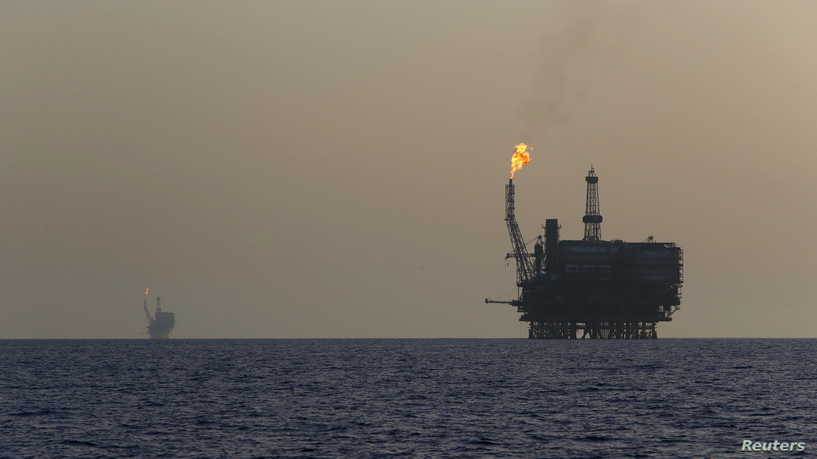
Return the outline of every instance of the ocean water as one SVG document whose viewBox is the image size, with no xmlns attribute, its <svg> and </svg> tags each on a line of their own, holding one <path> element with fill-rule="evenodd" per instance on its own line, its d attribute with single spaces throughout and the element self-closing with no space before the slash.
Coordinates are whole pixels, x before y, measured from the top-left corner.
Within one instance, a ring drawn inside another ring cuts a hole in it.
<svg viewBox="0 0 817 459">
<path fill-rule="evenodd" d="M 162 342 L 127 340 L 0 340 L 0 457 L 373 457 L 396 456 L 447 457 L 817 457 L 817 340 L 669 339 L 638 341 L 571 341 L 423 339 L 415 340 L 173 340 Z M 741 452 L 742 440 L 805 442 L 805 452 Z"/>
</svg>

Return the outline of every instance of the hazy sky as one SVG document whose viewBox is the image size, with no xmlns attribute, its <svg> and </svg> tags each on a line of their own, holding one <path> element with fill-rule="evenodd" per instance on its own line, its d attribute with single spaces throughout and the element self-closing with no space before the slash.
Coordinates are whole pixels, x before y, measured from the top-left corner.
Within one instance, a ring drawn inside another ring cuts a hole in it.
<svg viewBox="0 0 817 459">
<path fill-rule="evenodd" d="M 503 219 L 503 189 L 513 145 L 523 140 L 533 147 L 533 161 L 517 175 L 517 211 L 526 240 L 534 238 L 546 217 L 560 218 L 563 238 L 581 238 L 585 172 L 592 161 L 599 175 L 604 238 L 676 240 L 685 250 L 686 280 L 682 305 L 673 322 L 659 327 L 660 336 L 817 336 L 814 276 L 817 272 L 815 185 L 817 142 L 817 3 L 809 1 L 419 2 L 345 1 L 127 2 L 79 1 L 4 1 L 0 6 L 0 182 L 2 299 L 0 337 L 145 337 L 141 292 L 149 285 L 177 315 L 176 337 L 527 337 L 514 307 L 482 304 L 483 297 L 512 298 L 515 272 L 502 259 L 509 246 Z"/>
</svg>

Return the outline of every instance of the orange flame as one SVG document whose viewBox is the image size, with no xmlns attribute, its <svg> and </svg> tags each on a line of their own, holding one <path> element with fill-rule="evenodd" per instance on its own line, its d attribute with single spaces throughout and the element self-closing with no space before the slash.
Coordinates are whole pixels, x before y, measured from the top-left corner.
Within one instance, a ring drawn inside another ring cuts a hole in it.
<svg viewBox="0 0 817 459">
<path fill-rule="evenodd" d="M 145 297 L 150 296 L 150 288 L 146 288 L 144 294 Z"/>
<path fill-rule="evenodd" d="M 527 150 L 528 144 L 521 143 L 515 146 L 516 150 L 511 159 L 510 179 L 512 179 L 515 173 L 521 169 L 524 165 L 529 163 L 531 159 L 530 154 Z"/>
</svg>

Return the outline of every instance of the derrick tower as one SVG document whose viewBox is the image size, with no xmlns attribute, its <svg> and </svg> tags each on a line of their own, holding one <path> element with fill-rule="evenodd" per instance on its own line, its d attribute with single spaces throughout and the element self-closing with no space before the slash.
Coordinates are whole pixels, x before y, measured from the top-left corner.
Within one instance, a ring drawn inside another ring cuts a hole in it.
<svg viewBox="0 0 817 459">
<path fill-rule="evenodd" d="M 583 219 L 585 226 L 584 236 L 583 240 L 588 241 L 596 241 L 601 240 L 601 225 L 603 218 L 600 213 L 598 191 L 598 178 L 592 165 L 585 179 L 587 185 L 586 198 L 586 210 Z"/>
</svg>

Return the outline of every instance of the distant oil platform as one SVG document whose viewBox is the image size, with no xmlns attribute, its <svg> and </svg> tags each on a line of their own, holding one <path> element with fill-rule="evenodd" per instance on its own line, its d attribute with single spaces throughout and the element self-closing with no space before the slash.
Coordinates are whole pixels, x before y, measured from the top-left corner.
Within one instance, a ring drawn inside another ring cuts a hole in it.
<svg viewBox="0 0 817 459">
<path fill-rule="evenodd" d="M 150 289 L 146 288 L 143 305 L 148 324 L 147 329 L 151 339 L 168 339 L 171 332 L 175 325 L 175 313 L 162 311 L 161 301 L 160 297 L 156 296 L 155 312 L 152 316 L 148 306 L 148 298 L 150 295 Z"/>
<path fill-rule="evenodd" d="M 485 303 L 501 303 L 516 306 L 521 315 L 519 321 L 529 322 L 529 338 L 536 339 L 657 339 L 656 323 L 669 320 L 679 308 L 683 281 L 683 250 L 673 242 L 656 242 L 651 235 L 646 242 L 631 243 L 620 240 L 602 241 L 601 230 L 602 216 L 600 212 L 597 174 L 592 165 L 585 179 L 587 189 L 585 214 L 582 219 L 585 227 L 583 240 L 560 240 L 558 219 L 545 219 L 544 234 L 537 236 L 533 253 L 529 253 L 515 217 L 515 196 L 514 173 L 531 160 L 526 144 L 519 144 L 512 158 L 511 176 L 505 187 L 505 219 L 510 237 L 512 252 L 506 255 L 506 259 L 513 258 L 516 263 L 516 284 L 518 288 L 518 298 L 510 301 L 496 301 L 485 298 Z"/>
</svg>

